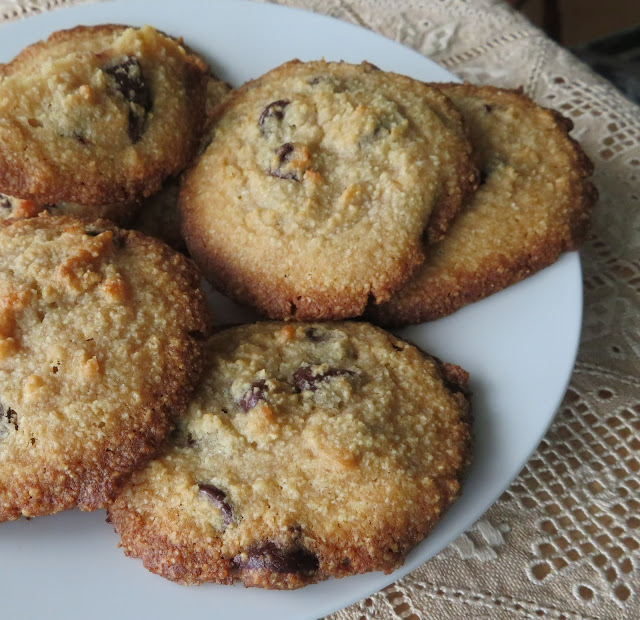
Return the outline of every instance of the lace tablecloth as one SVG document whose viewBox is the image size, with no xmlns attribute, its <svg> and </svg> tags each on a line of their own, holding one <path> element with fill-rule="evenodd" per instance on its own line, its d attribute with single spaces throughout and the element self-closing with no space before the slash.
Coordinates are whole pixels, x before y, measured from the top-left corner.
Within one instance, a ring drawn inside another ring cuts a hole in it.
<svg viewBox="0 0 640 620">
<path fill-rule="evenodd" d="M 403 619 L 430 618 L 632 618 L 640 617 L 640 246 L 640 109 L 499 0 L 279 0 L 284 4 L 324 13 L 369 28 L 413 48 L 469 81 L 522 88 L 540 104 L 556 108 L 575 122 L 574 134 L 596 164 L 595 181 L 602 195 L 594 215 L 593 236 L 582 250 L 585 296 L 584 323 L 578 359 L 569 388 L 552 427 L 526 466 L 499 501 L 468 531 L 437 556 L 387 589 L 331 616 L 335 620 L 385 618 Z M 0 19 L 6 20 L 79 2 L 75 0 L 0 0 Z"/>
</svg>

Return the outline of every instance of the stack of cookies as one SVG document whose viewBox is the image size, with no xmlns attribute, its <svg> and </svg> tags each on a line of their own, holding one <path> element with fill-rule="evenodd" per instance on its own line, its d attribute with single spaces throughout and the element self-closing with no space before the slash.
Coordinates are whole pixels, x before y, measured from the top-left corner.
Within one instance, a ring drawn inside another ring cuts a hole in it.
<svg viewBox="0 0 640 620">
<path fill-rule="evenodd" d="M 348 318 L 364 314 L 380 324 L 397 325 L 433 320 L 515 282 L 554 262 L 562 251 L 577 249 L 585 238 L 589 214 L 597 193 L 588 178 L 593 168 L 578 144 L 567 135 L 572 123 L 557 113 L 540 107 L 519 92 L 457 84 L 424 84 L 407 77 L 378 71 L 374 65 L 291 61 L 240 88 L 215 110 L 215 138 L 182 183 L 180 200 L 185 238 L 190 251 L 208 279 L 225 294 L 272 318 L 308 320 Z"/>
<path fill-rule="evenodd" d="M 214 77 L 203 60 L 180 41 L 151 29 L 108 25 L 65 30 L 29 47 L 0 69 L 0 238 L 0 521 L 70 509 L 106 509 L 128 555 L 141 558 L 148 569 L 179 583 L 231 582 L 276 589 L 296 588 L 328 578 L 397 568 L 457 497 L 470 456 L 469 374 L 368 323 L 342 320 L 362 316 L 382 325 L 414 323 L 441 317 L 539 270 L 583 241 L 594 196 L 589 161 L 568 134 L 569 122 L 516 92 L 468 85 L 426 84 L 364 64 L 291 61 L 233 91 Z M 209 311 L 199 287 L 200 272 L 224 294 L 274 320 L 210 331 Z"/>
</svg>

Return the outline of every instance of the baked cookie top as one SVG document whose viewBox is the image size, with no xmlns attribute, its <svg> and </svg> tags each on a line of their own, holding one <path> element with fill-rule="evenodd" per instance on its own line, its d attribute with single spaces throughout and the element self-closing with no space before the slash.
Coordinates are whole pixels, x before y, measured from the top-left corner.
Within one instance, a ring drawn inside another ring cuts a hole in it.
<svg viewBox="0 0 640 620">
<path fill-rule="evenodd" d="M 272 318 L 343 318 L 360 314 L 371 296 L 378 302 L 389 298 L 423 260 L 421 237 L 439 238 L 457 211 L 475 176 L 464 128 L 450 101 L 434 88 L 407 77 L 377 70 L 374 65 L 291 61 L 240 88 L 216 110 L 213 140 L 194 168 L 186 173 L 180 196 L 184 235 L 191 254 L 214 285 L 233 298 L 254 306 Z"/>
<path fill-rule="evenodd" d="M 391 571 L 401 564 L 409 550 L 425 537 L 459 492 L 459 481 L 469 458 L 468 400 L 464 394 L 468 375 L 459 367 L 440 363 L 406 342 L 366 323 L 264 323 L 229 328 L 214 335 L 208 343 L 208 367 L 189 407 L 162 456 L 134 475 L 108 513 L 128 555 L 141 558 L 148 569 L 181 584 L 242 580 L 245 585 L 272 588 L 295 588 L 324 579 L 377 570 Z"/>
<path fill-rule="evenodd" d="M 561 252 L 577 249 L 586 238 L 591 209 L 598 194 L 589 177 L 593 171 L 592 164 L 578 143 L 567 134 L 574 124 L 555 111 L 543 108 L 521 93 L 488 86 L 450 84 L 438 86 L 453 102 L 464 118 L 479 159 L 482 184 L 442 241 L 424 249 L 427 257 L 422 267 L 388 302 L 368 309 L 368 317 L 382 324 L 397 325 L 437 319 L 520 280 L 555 262 Z"/>
<path fill-rule="evenodd" d="M 208 315 L 194 264 L 162 243 L 135 232 L 122 230 L 105 221 L 90 222 L 68 217 L 51 217 L 45 214 L 34 218 L 0 223 L 0 521 L 51 513 L 76 506 L 86 510 L 97 509 L 110 501 L 132 470 L 151 458 L 169 430 L 171 417 L 181 413 L 201 370 L 204 337 L 207 331 Z"/>
<path fill-rule="evenodd" d="M 205 119 L 205 100 L 208 69 L 200 57 L 188 52 L 175 40 L 147 26 L 136 28 L 114 25 L 82 26 L 52 34 L 48 39 L 25 48 L 14 60 L 0 67 L 0 192 L 34 200 L 40 204 L 77 203 L 86 206 L 136 202 L 160 188 L 164 178 L 181 171 L 195 153 Z"/>
</svg>

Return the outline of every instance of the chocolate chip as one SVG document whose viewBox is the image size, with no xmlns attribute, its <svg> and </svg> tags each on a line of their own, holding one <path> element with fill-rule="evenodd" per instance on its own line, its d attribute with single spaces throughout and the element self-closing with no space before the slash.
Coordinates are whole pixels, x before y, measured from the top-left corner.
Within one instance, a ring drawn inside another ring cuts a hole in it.
<svg viewBox="0 0 640 620">
<path fill-rule="evenodd" d="M 199 494 L 204 497 L 214 506 L 220 510 L 223 523 L 226 527 L 234 522 L 234 514 L 232 506 L 227 502 L 225 493 L 214 485 L 198 483 Z"/>
<path fill-rule="evenodd" d="M 95 237 L 105 232 L 105 229 L 90 228 L 86 228 L 84 232 L 87 236 L 94 237 Z"/>
<path fill-rule="evenodd" d="M 0 194 L 0 208 L 10 209 L 12 205 L 11 201 L 8 196 L 4 194 Z"/>
<path fill-rule="evenodd" d="M 128 118 L 128 134 L 132 143 L 135 143 L 139 141 L 144 131 L 144 125 L 146 118 L 146 114 L 140 114 L 132 109 L 129 109 Z"/>
<path fill-rule="evenodd" d="M 276 149 L 275 153 L 276 159 L 276 165 L 269 168 L 268 172 L 271 176 L 282 179 L 301 181 L 300 171 L 289 167 L 287 165 L 291 160 L 291 156 L 295 150 L 293 143 L 285 143 Z"/>
<path fill-rule="evenodd" d="M 277 121 L 281 121 L 284 117 L 286 107 L 290 104 L 290 100 L 279 100 L 269 103 L 262 111 L 258 120 L 258 124 L 262 129 L 264 134 L 266 129 L 266 124 L 270 119 L 274 119 Z"/>
<path fill-rule="evenodd" d="M 151 107 L 151 97 L 140 65 L 138 60 L 135 56 L 127 55 L 121 61 L 104 67 L 103 71 L 112 78 L 118 91 L 130 102 L 137 104 L 148 111 Z"/>
<path fill-rule="evenodd" d="M 284 143 L 275 150 L 273 159 L 268 170 L 268 174 L 276 178 L 292 180 L 300 182 L 308 166 L 308 154 L 305 154 L 304 148 L 298 147 L 291 143 Z M 296 162 L 293 156 L 297 149 L 301 149 L 298 157 Z"/>
<path fill-rule="evenodd" d="M 260 400 L 265 400 L 265 395 L 268 390 L 265 380 L 260 380 L 251 384 L 248 390 L 244 393 L 239 402 L 239 404 L 244 411 L 247 412 L 255 407 Z"/>
<path fill-rule="evenodd" d="M 316 328 L 310 327 L 305 332 L 305 337 L 309 340 L 313 342 L 318 342 L 327 341 L 328 337 L 327 333 Z"/>
<path fill-rule="evenodd" d="M 143 135 L 147 113 L 152 107 L 151 95 L 138 60 L 135 56 L 125 56 L 122 61 L 107 66 L 102 69 L 111 79 L 114 87 L 130 104 L 128 115 L 128 134 L 132 143 L 136 143 Z"/>
<path fill-rule="evenodd" d="M 12 424 L 17 432 L 18 429 L 18 415 L 13 409 L 9 408 L 5 410 L 3 405 L 0 403 L 0 418 L 5 417 L 8 424 Z"/>
<path fill-rule="evenodd" d="M 490 113 L 492 110 L 493 109 L 491 105 L 487 104 L 484 104 L 484 108 L 487 113 Z"/>
<path fill-rule="evenodd" d="M 293 373 L 292 381 L 298 392 L 309 391 L 314 391 L 318 389 L 318 383 L 324 382 L 334 377 L 343 376 L 355 376 L 355 372 L 343 369 L 329 369 L 323 373 L 315 374 L 310 366 L 302 366 Z"/>
<path fill-rule="evenodd" d="M 238 569 L 258 570 L 264 569 L 278 573 L 285 573 L 307 575 L 318 571 L 319 564 L 317 556 L 308 550 L 301 547 L 284 549 L 271 542 L 265 542 L 253 546 L 234 557 L 233 562 Z"/>
</svg>

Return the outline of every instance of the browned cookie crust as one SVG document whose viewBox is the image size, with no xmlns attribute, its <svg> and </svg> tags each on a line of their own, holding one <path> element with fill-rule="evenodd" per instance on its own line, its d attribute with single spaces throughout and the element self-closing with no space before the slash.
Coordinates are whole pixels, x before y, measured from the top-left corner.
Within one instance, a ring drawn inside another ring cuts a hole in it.
<svg viewBox="0 0 640 620">
<path fill-rule="evenodd" d="M 222 330 L 208 341 L 208 367 L 189 407 L 165 452 L 132 478 L 108 512 L 127 555 L 141 558 L 148 569 L 181 584 L 242 581 L 245 585 L 276 589 L 296 588 L 331 577 L 340 577 L 375 570 L 391 571 L 398 567 L 411 549 L 425 537 L 459 492 L 460 480 L 470 456 L 469 405 L 466 394 L 467 373 L 456 366 L 443 364 L 386 332 L 365 323 L 261 323 Z"/>
<path fill-rule="evenodd" d="M 240 88 L 215 110 L 214 139 L 194 168 L 186 173 L 180 196 L 184 235 L 190 252 L 212 284 L 234 299 L 253 306 L 272 318 L 335 319 L 361 315 L 368 300 L 386 301 L 423 261 L 422 238 L 439 239 L 475 182 L 475 170 L 470 159 L 470 147 L 462 122 L 449 100 L 434 88 L 404 76 L 380 71 L 371 65 L 291 61 Z"/>
<path fill-rule="evenodd" d="M 488 86 L 450 84 L 437 86 L 452 100 L 463 116 L 478 154 L 483 181 L 466 209 L 458 218 L 442 241 L 425 249 L 426 261 L 411 279 L 388 303 L 369 307 L 367 316 L 382 325 L 398 325 L 433 320 L 451 313 L 471 302 L 481 299 L 519 281 L 556 261 L 560 253 L 577 249 L 586 238 L 591 210 L 598 194 L 589 177 L 593 171 L 592 164 L 578 143 L 568 135 L 573 123 L 554 111 L 540 107 L 522 93 Z"/>
<path fill-rule="evenodd" d="M 0 226 L 0 522 L 24 516 L 44 515 L 77 506 L 86 511 L 106 506 L 134 468 L 142 466 L 154 455 L 169 429 L 171 417 L 181 413 L 201 372 L 204 339 L 209 318 L 194 264 L 163 244 L 138 233 L 120 229 L 108 222 L 42 215 L 35 218 L 3 222 Z"/>
<path fill-rule="evenodd" d="M 196 152 L 205 120 L 205 101 L 208 70 L 201 58 L 188 52 L 175 40 L 148 27 L 133 28 L 117 25 L 81 26 L 52 34 L 48 39 L 27 47 L 10 63 L 0 66 L 0 89 L 4 95 L 0 101 L 0 189 L 4 193 L 33 200 L 40 204 L 78 203 L 84 207 L 86 216 L 112 215 L 101 207 L 108 205 L 135 204 L 160 188 L 164 179 L 181 171 Z M 93 214 L 90 206 L 97 206 L 103 209 Z"/>
</svg>

